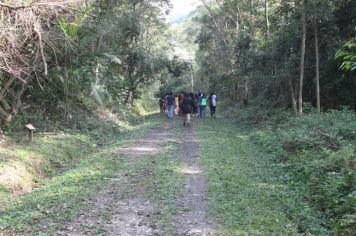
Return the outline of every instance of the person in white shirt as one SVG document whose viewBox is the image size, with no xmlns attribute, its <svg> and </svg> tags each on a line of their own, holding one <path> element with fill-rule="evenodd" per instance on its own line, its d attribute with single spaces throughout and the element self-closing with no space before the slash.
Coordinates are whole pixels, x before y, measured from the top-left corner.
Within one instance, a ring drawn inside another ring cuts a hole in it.
<svg viewBox="0 0 356 236">
<path fill-rule="evenodd" d="M 216 115 L 217 98 L 217 97 L 214 92 L 212 92 L 209 97 L 208 100 L 209 100 L 210 110 L 211 117 L 212 117 L 216 118 L 215 113 Z"/>
</svg>

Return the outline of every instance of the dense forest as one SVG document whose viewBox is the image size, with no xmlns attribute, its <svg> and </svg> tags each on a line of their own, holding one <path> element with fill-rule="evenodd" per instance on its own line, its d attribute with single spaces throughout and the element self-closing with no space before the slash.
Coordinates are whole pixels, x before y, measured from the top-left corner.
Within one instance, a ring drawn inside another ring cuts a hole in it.
<svg viewBox="0 0 356 236">
<path fill-rule="evenodd" d="M 161 7 L 169 6 L 167 1 L 52 1 L 30 2 L 6 1 L 1 4 L 2 45 L 1 50 L 1 119 L 3 125 L 10 123 L 17 114 L 26 112 L 30 115 L 46 116 L 47 110 L 53 110 L 52 114 L 61 114 L 67 122 L 73 107 L 83 106 L 91 110 L 96 107 L 91 98 L 99 105 L 117 109 L 129 105 L 144 92 L 144 88 L 158 81 L 165 84 L 173 77 L 169 82 L 175 84 L 194 73 L 197 88 L 216 91 L 231 102 L 241 101 L 262 104 L 269 107 L 290 107 L 297 113 L 303 113 L 303 104 L 309 104 L 319 111 L 346 106 L 355 109 L 355 83 L 354 79 L 355 1 L 252 1 L 203 1 L 203 6 L 190 16 L 183 30 L 172 32 L 162 16 Z M 188 45 L 198 44 L 194 62 L 175 56 L 169 41 L 173 37 L 178 37 Z M 186 85 L 186 89 L 193 89 Z"/>
<path fill-rule="evenodd" d="M 6 1 L 1 4 L 1 58 L 1 117 L 2 125 L 9 124 L 18 113 L 27 114 L 27 119 L 61 120 L 70 124 L 70 117 L 74 116 L 76 109 L 94 111 L 99 105 L 116 111 L 123 110 L 130 106 L 134 100 L 139 98 L 145 87 L 164 79 L 167 73 L 167 67 L 170 63 L 167 53 L 168 47 L 168 26 L 164 23 L 161 13 L 161 6 L 167 5 L 167 1 L 76 1 Z"/>
<path fill-rule="evenodd" d="M 166 21 L 173 4 L 168 0 L 2 0 L 0 4 L 0 128 L 1 135 L 0 162 L 0 206 L 0 233 L 36 234 L 50 225 L 45 218 L 58 208 L 53 201 L 30 195 L 35 188 L 47 195 L 57 180 L 74 169 L 89 168 L 96 163 L 102 170 L 97 179 L 89 179 L 87 190 L 80 190 L 89 195 L 103 184 L 97 180 L 114 178 L 114 172 L 128 170 L 121 162 L 114 165 L 98 160 L 101 155 L 112 155 L 111 145 L 118 145 L 117 140 L 135 140 L 145 131 L 160 125 L 162 117 L 150 118 L 149 114 L 158 110 L 158 98 L 169 92 L 215 92 L 218 97 L 218 116 L 222 123 L 197 124 L 197 134 L 205 149 L 202 164 L 207 171 L 207 181 L 213 216 L 226 231 L 216 235 L 277 235 L 353 235 L 356 228 L 356 0 L 201 0 L 199 6 L 187 16 L 176 22 Z M 249 221 L 237 223 L 236 212 L 241 210 L 241 205 L 231 205 L 240 193 L 235 186 L 242 178 L 234 176 L 239 172 L 236 162 L 245 160 L 229 156 L 229 148 L 220 152 L 222 164 L 211 156 L 219 146 L 210 140 L 211 132 L 221 136 L 220 145 L 231 145 L 232 153 L 242 153 L 264 167 L 269 175 L 257 178 L 267 183 L 287 183 L 288 187 L 282 190 L 273 190 L 276 198 L 283 202 L 278 207 L 286 217 L 270 224 L 270 229 L 262 229 Z M 168 173 L 164 180 L 145 184 L 159 190 L 151 195 L 167 194 L 161 189 L 169 189 L 168 198 L 174 198 L 181 178 Z M 25 127 L 28 123 L 36 127 L 34 144 L 28 144 Z M 181 165 L 174 161 L 163 161 L 164 168 L 152 167 L 158 177 L 173 165 Z M 42 215 L 30 213 L 24 216 L 20 213 L 32 204 Z M 13 197 L 26 206 L 11 209 Z M 164 207 L 174 219 L 170 203 L 161 199 Z M 292 222 L 292 226 L 277 228 L 272 224 Z M 72 204 L 79 207 L 81 196 L 74 195 Z M 63 214 L 75 218 L 75 208 Z M 162 227 L 169 220 L 161 218 L 157 226 Z M 67 192 L 58 201 L 61 205 L 69 196 Z M 221 166 L 225 166 L 219 177 L 214 174 Z M 185 133 L 173 124 L 173 130 L 178 133 Z M 151 164 L 143 162 L 134 171 Z M 248 227 L 239 234 L 242 225 Z"/>
<path fill-rule="evenodd" d="M 253 103 L 260 104 L 271 107 L 282 107 L 291 108 L 297 113 L 303 113 L 303 104 L 309 104 L 319 111 L 346 106 L 355 109 L 355 85 L 354 74 L 355 66 L 353 57 L 355 48 L 355 1 L 319 1 L 315 0 L 305 1 L 202 1 L 203 5 L 191 18 L 185 28 L 186 40 L 199 45 L 196 54 L 196 76 L 199 82 L 198 86 L 210 90 L 214 90 L 223 95 L 232 102 L 247 100 Z"/>
</svg>

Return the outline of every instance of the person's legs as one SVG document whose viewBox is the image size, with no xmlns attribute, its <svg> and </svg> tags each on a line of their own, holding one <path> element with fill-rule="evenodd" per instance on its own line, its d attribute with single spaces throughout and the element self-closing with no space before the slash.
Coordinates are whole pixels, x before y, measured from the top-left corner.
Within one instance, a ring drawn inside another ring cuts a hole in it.
<svg viewBox="0 0 356 236">
<path fill-rule="evenodd" d="M 174 106 L 170 105 L 168 107 L 168 113 L 167 117 L 169 118 L 173 118 L 173 107 Z"/>
<path fill-rule="evenodd" d="M 186 124 L 189 125 L 190 125 L 191 115 L 190 113 L 185 116 L 187 116 L 187 120 Z"/>
<path fill-rule="evenodd" d="M 199 118 L 200 114 L 200 105 L 198 105 L 197 108 L 197 115 Z"/>
<path fill-rule="evenodd" d="M 202 117 L 206 116 L 205 115 L 206 110 L 206 106 L 202 106 Z"/>
<path fill-rule="evenodd" d="M 213 115 L 212 115 L 215 119 L 216 117 L 215 118 L 216 111 L 216 106 L 213 106 Z"/>
<path fill-rule="evenodd" d="M 174 105 L 172 105 L 171 108 L 171 113 L 170 116 L 171 114 L 170 118 L 173 119 L 174 115 Z"/>
<path fill-rule="evenodd" d="M 212 104 L 211 106 L 210 104 L 210 114 L 212 118 L 214 114 L 214 113 Z"/>
</svg>

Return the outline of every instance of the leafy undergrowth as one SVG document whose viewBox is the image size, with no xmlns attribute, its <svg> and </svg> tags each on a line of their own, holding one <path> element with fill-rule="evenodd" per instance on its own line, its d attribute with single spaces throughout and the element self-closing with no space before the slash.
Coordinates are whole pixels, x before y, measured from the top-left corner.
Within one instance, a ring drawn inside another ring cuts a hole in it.
<svg viewBox="0 0 356 236">
<path fill-rule="evenodd" d="M 212 198 L 212 208 L 223 226 L 227 229 L 227 235 L 242 235 L 246 234 L 261 235 L 288 235 L 301 234 L 324 235 L 352 235 L 356 230 L 356 140 L 356 117 L 354 113 L 346 110 L 316 114 L 310 113 L 298 118 L 282 111 L 263 112 L 249 108 L 245 110 L 239 110 L 237 119 L 209 120 L 199 124 L 199 134 L 202 139 L 204 162 L 208 172 L 209 186 L 209 192 Z"/>
<path fill-rule="evenodd" d="M 158 126 L 161 120 L 156 117 L 143 119 L 140 124 L 121 126 L 110 121 L 112 117 L 106 116 L 106 121 L 98 119 L 90 124 L 82 124 L 83 127 L 91 127 L 90 129 L 73 131 L 69 133 L 62 132 L 55 135 L 35 136 L 34 142 L 29 145 L 18 143 L 10 143 L 0 148 L 1 157 L 0 164 L 0 232 L 11 233 L 35 234 L 41 232 L 47 232 L 51 234 L 63 228 L 65 223 L 75 217 L 79 209 L 89 208 L 87 200 L 101 188 L 119 171 L 123 170 L 125 166 L 123 159 L 117 152 L 117 147 L 142 136 L 147 129 Z"/>
</svg>

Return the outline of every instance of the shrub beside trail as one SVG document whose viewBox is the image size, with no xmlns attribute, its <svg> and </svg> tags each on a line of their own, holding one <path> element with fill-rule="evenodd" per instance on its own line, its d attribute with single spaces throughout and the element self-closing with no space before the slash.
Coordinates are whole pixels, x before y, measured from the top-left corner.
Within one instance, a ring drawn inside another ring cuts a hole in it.
<svg viewBox="0 0 356 236">
<path fill-rule="evenodd" d="M 253 133 L 250 138 L 261 150 L 266 152 L 281 166 L 280 173 L 286 172 L 290 177 L 290 180 L 299 190 L 304 192 L 303 197 L 307 204 L 317 212 L 322 221 L 322 225 L 326 228 L 334 230 L 339 235 L 350 235 L 356 230 L 356 116 L 354 112 L 346 110 L 337 111 L 333 110 L 323 113 L 310 113 L 300 117 L 294 117 L 285 112 L 275 111 L 270 114 L 266 113 L 266 121 L 259 130 Z M 307 227 L 308 221 L 301 213 L 296 220 Z"/>
</svg>

